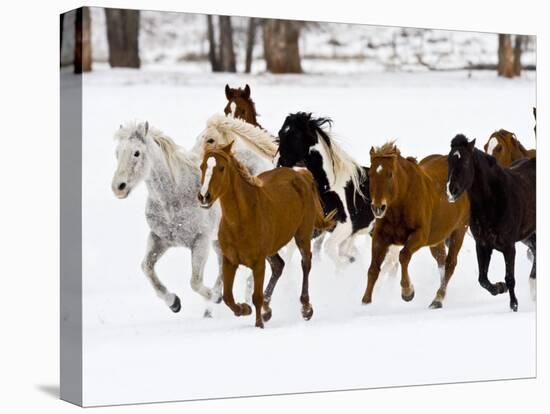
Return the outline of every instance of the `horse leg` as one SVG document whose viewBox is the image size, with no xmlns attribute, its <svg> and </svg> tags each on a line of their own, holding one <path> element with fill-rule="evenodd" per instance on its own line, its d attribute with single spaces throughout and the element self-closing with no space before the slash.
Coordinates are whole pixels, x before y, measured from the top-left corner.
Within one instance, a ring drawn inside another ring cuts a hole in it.
<svg viewBox="0 0 550 414">
<path fill-rule="evenodd" d="M 528 256 L 532 263 L 532 268 L 530 273 L 529 280 L 531 296 L 532 300 L 536 300 L 536 232 L 527 239 L 522 242 L 527 245 L 529 250 L 528 251 Z"/>
<path fill-rule="evenodd" d="M 235 316 L 240 316 L 247 315 L 251 314 L 251 309 L 249 305 L 245 303 L 241 304 L 236 304 L 234 299 L 233 292 L 233 287 L 236 271 L 238 266 L 232 263 L 224 255 L 223 260 L 223 300 L 226 305 L 234 312 Z"/>
<path fill-rule="evenodd" d="M 402 250 L 399 252 L 399 260 L 401 267 L 401 281 L 402 299 L 407 302 L 411 301 L 414 297 L 414 287 L 410 281 L 408 270 L 408 266 L 412 256 L 418 249 L 424 245 L 427 238 L 424 232 L 420 230 L 417 230 L 410 235 Z"/>
<path fill-rule="evenodd" d="M 340 243 L 339 250 L 339 256 L 347 259 L 350 263 L 354 263 L 356 260 L 357 250 L 354 245 L 355 237 L 357 233 L 354 233 L 345 239 Z"/>
<path fill-rule="evenodd" d="M 515 261 L 515 244 L 509 245 L 504 252 L 505 265 L 506 271 L 505 280 L 506 286 L 508 290 L 510 299 L 510 308 L 516 313 L 518 308 L 518 303 L 517 298 L 515 294 L 515 277 L 514 273 Z"/>
<path fill-rule="evenodd" d="M 263 286 L 264 282 L 265 272 L 265 259 L 260 259 L 253 269 L 254 281 L 254 288 L 252 300 L 255 308 L 256 319 L 255 326 L 263 329 L 264 325 L 262 317 L 262 306 L 264 302 Z"/>
<path fill-rule="evenodd" d="M 301 254 L 302 258 L 301 262 L 303 275 L 302 289 L 300 297 L 300 301 L 302 305 L 302 316 L 306 321 L 311 319 L 314 312 L 309 300 L 309 275 L 311 268 L 311 261 L 312 257 L 311 248 L 311 241 L 307 238 L 296 237 L 295 240 Z"/>
<path fill-rule="evenodd" d="M 155 234 L 151 232 L 148 238 L 146 255 L 141 265 L 143 271 L 148 278 L 158 296 L 163 299 L 167 306 L 169 306 L 172 311 L 176 313 L 181 310 L 181 302 L 178 296 L 168 291 L 167 289 L 158 278 L 155 271 L 155 264 L 162 256 L 165 253 L 169 246 L 165 243 Z"/>
<path fill-rule="evenodd" d="M 436 294 L 435 298 L 430 305 L 430 308 L 435 309 L 442 307 L 444 298 L 445 298 L 447 286 L 454 272 L 457 262 L 457 257 L 462 245 L 467 228 L 465 225 L 464 227 L 454 231 L 449 238 L 449 249 L 444 264 L 443 273 L 441 279 L 441 284 Z M 445 248 L 445 243 L 442 243 L 443 252 Z"/>
<path fill-rule="evenodd" d="M 223 254 L 221 250 L 221 247 L 218 240 L 214 240 L 212 244 L 214 250 L 216 254 L 218 263 L 218 275 L 214 284 L 212 288 L 212 300 L 216 303 L 220 303 L 222 300 L 223 273 Z"/>
<path fill-rule="evenodd" d="M 208 236 L 200 236 L 195 242 L 191 248 L 192 273 L 190 285 L 193 290 L 201 295 L 205 300 L 217 302 L 220 299 L 214 295 L 213 290 L 206 287 L 203 282 L 204 276 L 204 268 L 209 254 L 210 240 Z M 212 313 L 211 307 L 207 306 L 204 312 L 204 317 L 211 317 Z"/>
<path fill-rule="evenodd" d="M 316 257 L 320 255 L 324 239 L 325 239 L 326 233 L 327 232 L 324 232 L 316 238 L 315 239 L 313 245 L 313 253 Z"/>
<path fill-rule="evenodd" d="M 272 311 L 270 307 L 270 303 L 273 292 L 276 285 L 283 271 L 285 263 L 281 257 L 278 253 L 274 255 L 266 258 L 269 263 L 271 268 L 272 273 L 269 281 L 264 293 L 263 306 L 264 313 L 263 315 L 263 319 L 266 323 L 270 319 L 272 315 Z"/>
<path fill-rule="evenodd" d="M 493 296 L 504 293 L 506 291 L 506 287 L 505 283 L 501 282 L 494 284 L 489 281 L 488 276 L 488 271 L 493 248 L 481 244 L 476 241 L 476 252 L 478 263 L 478 267 L 479 273 L 478 280 L 481 286 L 490 292 Z"/>
<path fill-rule="evenodd" d="M 369 267 L 368 274 L 368 279 L 367 286 L 366 290 L 362 299 L 362 304 L 368 304 L 372 302 L 372 293 L 376 282 L 380 273 L 381 266 L 384 260 L 387 253 L 389 247 L 389 243 L 385 240 L 375 234 L 373 235 L 372 246 L 371 263 Z"/>
<path fill-rule="evenodd" d="M 349 259 L 340 256 L 340 246 L 342 242 L 348 238 L 351 234 L 351 225 L 347 223 L 339 223 L 330 235 L 325 245 L 326 250 L 329 256 L 337 265 L 348 262 L 349 264 Z"/>
<path fill-rule="evenodd" d="M 445 246 L 445 242 L 440 243 L 440 244 L 430 247 L 430 251 L 434 259 L 436 260 L 440 275 L 440 279 L 443 280 L 445 273 L 445 265 L 447 254 Z"/>
</svg>

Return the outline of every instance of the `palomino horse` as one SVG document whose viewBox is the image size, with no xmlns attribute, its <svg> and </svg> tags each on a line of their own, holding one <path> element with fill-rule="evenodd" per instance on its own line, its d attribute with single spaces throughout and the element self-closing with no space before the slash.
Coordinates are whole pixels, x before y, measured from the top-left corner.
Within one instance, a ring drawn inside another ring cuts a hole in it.
<svg viewBox="0 0 550 414">
<path fill-rule="evenodd" d="M 276 169 L 262 173 L 257 177 L 252 176 L 231 154 L 232 143 L 220 148 L 213 148 L 206 151 L 201 167 L 202 172 L 201 187 L 198 198 L 204 208 L 210 208 L 219 198 L 222 212 L 218 236 L 223 256 L 223 300 L 236 316 L 249 315 L 253 311 L 247 303 L 235 303 L 232 290 L 236 271 L 240 263 L 252 269 L 254 278 L 253 302 L 256 312 L 256 327 L 264 328 L 264 321 L 271 319 L 271 309 L 269 303 L 280 273 L 273 274 L 264 294 L 263 289 L 266 258 L 272 257 L 293 238 L 299 248 L 302 258 L 303 284 L 300 298 L 303 318 L 309 321 L 314 311 L 309 301 L 308 280 L 311 264 L 311 255 L 310 244 L 314 229 L 325 230 L 331 228 L 333 224 L 331 216 L 325 218 L 311 174 L 305 170 L 297 171 L 290 169 Z"/>
<path fill-rule="evenodd" d="M 470 227 L 476 242 L 476 249 L 479 271 L 479 283 L 493 295 L 509 292 L 511 309 L 517 312 L 518 304 L 515 294 L 515 275 L 514 271 L 516 242 L 520 241 L 527 245 L 533 260 L 530 276 L 532 297 L 535 298 L 536 264 L 536 158 L 525 158 L 512 163 L 511 168 L 502 168 L 496 163 L 494 158 L 475 148 L 475 140 L 469 142 L 464 135 L 458 135 L 451 141 L 451 150 L 448 157 L 448 196 L 451 201 L 460 202 L 466 197 L 461 195 L 467 193 L 471 207 Z M 505 282 L 491 283 L 487 275 L 493 248 L 503 253 L 506 267 Z"/>
<path fill-rule="evenodd" d="M 492 134 L 487 142 L 484 146 L 484 149 L 486 153 L 493 156 L 501 167 L 508 167 L 515 161 L 524 158 L 536 157 L 536 149 L 526 150 L 516 137 L 515 134 L 503 129 L 500 129 Z"/>
<path fill-rule="evenodd" d="M 244 120 L 245 122 L 263 129 L 263 128 L 257 121 L 257 114 L 254 101 L 251 98 L 251 91 L 249 86 L 247 83 L 244 89 L 240 88 L 231 88 L 226 83 L 225 90 L 225 95 L 228 101 L 224 109 L 225 115 Z"/>
<path fill-rule="evenodd" d="M 366 304 L 372 302 L 372 293 L 380 271 L 380 267 L 390 245 L 403 245 L 398 257 L 401 267 L 402 300 L 409 301 L 414 298 L 414 289 L 409 277 L 408 266 L 413 254 L 422 247 L 428 246 L 440 269 L 441 277 L 440 286 L 430 308 L 441 308 L 446 292 L 447 285 L 455 269 L 458 254 L 468 225 L 470 212 L 468 198 L 464 197 L 454 203 L 449 203 L 445 194 L 445 186 L 447 179 L 447 156 L 439 155 L 431 155 L 425 158 L 419 163 L 413 157 L 403 158 L 393 142 L 389 142 L 378 148 L 370 150 L 371 164 L 369 175 L 373 214 L 377 219 L 373 229 L 372 260 L 368 272 L 368 285 L 362 301 Z M 446 243 L 449 249 L 446 253 Z"/>
<path fill-rule="evenodd" d="M 148 191 L 148 195 L 145 214 L 150 230 L 145 257 L 142 263 L 142 268 L 157 294 L 173 312 L 180 312 L 181 304 L 179 297 L 168 290 L 158 278 L 155 269 L 156 263 L 170 247 L 183 246 L 191 250 L 192 267 L 191 272 L 191 288 L 210 301 L 219 302 L 221 298 L 221 253 L 218 246 L 214 244 L 220 263 L 220 274 L 213 290 L 203 285 L 203 274 L 211 244 L 215 238 L 220 216 L 219 207 L 208 211 L 202 210 L 195 196 L 200 187 L 199 159 L 191 152 L 186 152 L 160 131 L 149 126 L 147 122 L 121 125 L 115 136 L 118 143 L 116 150 L 118 165 L 112 181 L 112 190 L 118 199 L 126 198 L 129 194 L 141 181 L 145 181 Z M 208 307 L 204 316 L 209 316 L 211 311 Z"/>
</svg>

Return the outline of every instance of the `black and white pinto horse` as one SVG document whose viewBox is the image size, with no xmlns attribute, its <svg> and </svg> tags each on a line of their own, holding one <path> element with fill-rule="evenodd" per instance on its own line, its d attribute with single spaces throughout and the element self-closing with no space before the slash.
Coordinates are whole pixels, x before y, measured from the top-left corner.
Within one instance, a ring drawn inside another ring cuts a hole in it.
<svg viewBox="0 0 550 414">
<path fill-rule="evenodd" d="M 531 295 L 535 298 L 536 278 L 536 158 L 517 160 L 508 168 L 502 168 L 496 162 L 495 158 L 475 148 L 475 139 L 469 142 L 465 135 L 458 135 L 451 141 L 451 150 L 448 157 L 448 177 L 447 190 L 449 201 L 454 201 L 464 193 L 468 193 L 471 208 L 470 227 L 476 242 L 476 249 L 479 271 L 479 283 L 493 295 L 509 292 L 511 310 L 517 311 L 518 303 L 515 293 L 515 276 L 514 271 L 516 242 L 520 241 L 527 245 L 532 259 L 532 268 L 530 274 Z M 487 274 L 493 249 L 503 252 L 506 267 L 505 282 L 491 283 Z"/>
<path fill-rule="evenodd" d="M 369 191 L 368 167 L 360 166 L 350 155 L 346 153 L 323 127 L 332 125 L 330 118 L 314 118 L 310 113 L 298 112 L 287 116 L 278 134 L 279 151 L 274 162 L 277 166 L 294 167 L 303 164 L 313 175 L 316 181 L 325 212 L 337 211 L 335 219 L 337 224 L 326 243 L 326 249 L 330 257 L 338 263 L 343 258 L 349 262 L 354 262 L 356 253 L 353 242 L 355 236 L 369 233 L 374 223 L 374 216 L 372 212 Z M 390 249 L 384 266 L 397 267 L 398 247 Z"/>
</svg>

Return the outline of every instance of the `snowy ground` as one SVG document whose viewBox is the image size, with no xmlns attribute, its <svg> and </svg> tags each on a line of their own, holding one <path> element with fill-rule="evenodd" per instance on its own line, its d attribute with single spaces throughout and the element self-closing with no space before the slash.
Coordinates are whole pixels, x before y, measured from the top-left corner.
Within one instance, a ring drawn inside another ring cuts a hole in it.
<svg viewBox="0 0 550 414">
<path fill-rule="evenodd" d="M 327 257 L 316 257 L 310 280 L 310 293 L 315 312 L 312 320 L 304 323 L 299 314 L 299 258 L 288 264 L 273 298 L 273 318 L 263 331 L 253 328 L 253 317 L 235 318 L 223 304 L 216 306 L 213 319 L 202 319 L 205 302 L 190 290 L 190 254 L 182 248 L 169 251 L 156 267 L 160 278 L 182 298 L 182 312 L 174 315 L 156 296 L 140 269 L 148 229 L 144 217 L 146 190 L 143 185 L 126 200 L 116 200 L 109 187 L 115 167 L 113 132 L 126 120 L 147 120 L 174 138 L 183 147 L 190 148 L 210 115 L 223 109 L 225 102 L 223 87 L 250 84 L 264 127 L 276 133 L 288 112 L 306 110 L 335 119 L 334 129 L 347 149 L 362 163 L 369 164 L 368 149 L 396 137 L 403 154 L 421 157 L 431 153 L 447 153 L 450 139 L 459 131 L 477 139 L 480 147 L 495 128 L 513 130 L 526 147 L 535 147 L 531 109 L 535 102 L 535 81 L 531 75 L 512 81 L 498 79 L 494 73 L 474 73 L 470 79 L 465 72 L 401 74 L 384 73 L 356 76 L 262 76 L 190 74 L 167 70 L 111 70 L 98 65 L 84 79 L 83 186 L 84 404 L 93 405 L 419 384 L 535 376 L 535 307 L 529 296 L 527 279 L 530 267 L 524 246 L 518 246 L 516 266 L 519 313 L 509 312 L 507 294 L 494 298 L 477 284 L 477 266 L 473 239 L 467 235 L 443 310 L 427 310 L 438 286 L 439 274 L 427 248 L 414 255 L 410 269 L 417 296 L 410 304 L 400 300 L 399 277 L 381 276 L 374 293 L 374 304 L 361 306 L 370 257 L 367 237 L 357 243 L 363 254 L 358 262 L 338 272 Z M 491 280 L 503 280 L 503 259 L 495 253 L 490 271 Z M 215 259 L 212 253 L 207 268 L 207 284 L 211 284 L 215 275 Z M 242 296 L 245 272 L 241 272 L 236 289 L 237 297 Z"/>
</svg>

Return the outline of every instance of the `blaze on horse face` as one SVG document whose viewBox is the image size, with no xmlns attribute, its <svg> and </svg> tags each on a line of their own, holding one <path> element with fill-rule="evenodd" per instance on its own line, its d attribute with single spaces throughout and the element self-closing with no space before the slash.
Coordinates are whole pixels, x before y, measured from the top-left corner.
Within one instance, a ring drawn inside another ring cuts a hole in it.
<svg viewBox="0 0 550 414">
<path fill-rule="evenodd" d="M 373 156 L 376 151 L 372 147 L 370 153 L 371 157 L 371 166 L 369 170 L 369 189 L 371 200 L 371 208 L 375 218 L 382 218 L 398 195 L 398 185 L 395 179 L 395 171 L 397 167 L 396 163 L 397 155 L 387 156 Z"/>
<path fill-rule="evenodd" d="M 244 120 L 249 123 L 253 123 L 255 111 L 250 100 L 250 86 L 247 84 L 244 89 L 238 88 L 231 88 L 226 83 L 225 94 L 228 102 L 224 109 L 224 113 L 233 117 Z"/>
<path fill-rule="evenodd" d="M 298 113 L 287 116 L 283 125 L 278 133 L 278 137 L 279 151 L 275 160 L 276 167 L 293 167 L 300 164 L 306 159 L 311 147 L 317 143 L 317 139 L 316 135 L 311 129 L 308 121 L 311 119 L 311 113 L 306 117 L 302 116 L 305 114 Z"/>
<path fill-rule="evenodd" d="M 449 202 L 454 202 L 465 192 L 471 188 L 475 174 L 473 162 L 473 153 L 475 146 L 475 139 L 469 142 L 464 135 L 459 134 L 451 141 L 451 150 L 448 156 L 448 168 L 447 195 Z"/>
<path fill-rule="evenodd" d="M 201 171 L 201 186 L 198 197 L 201 207 L 206 209 L 210 208 L 227 189 L 229 185 L 228 181 L 229 179 L 227 172 L 226 174 L 228 159 L 211 153 L 210 151 L 207 151 L 202 162 L 200 167 Z M 225 153 L 230 154 L 233 143 L 232 141 L 231 143 L 221 148 Z"/>
</svg>

